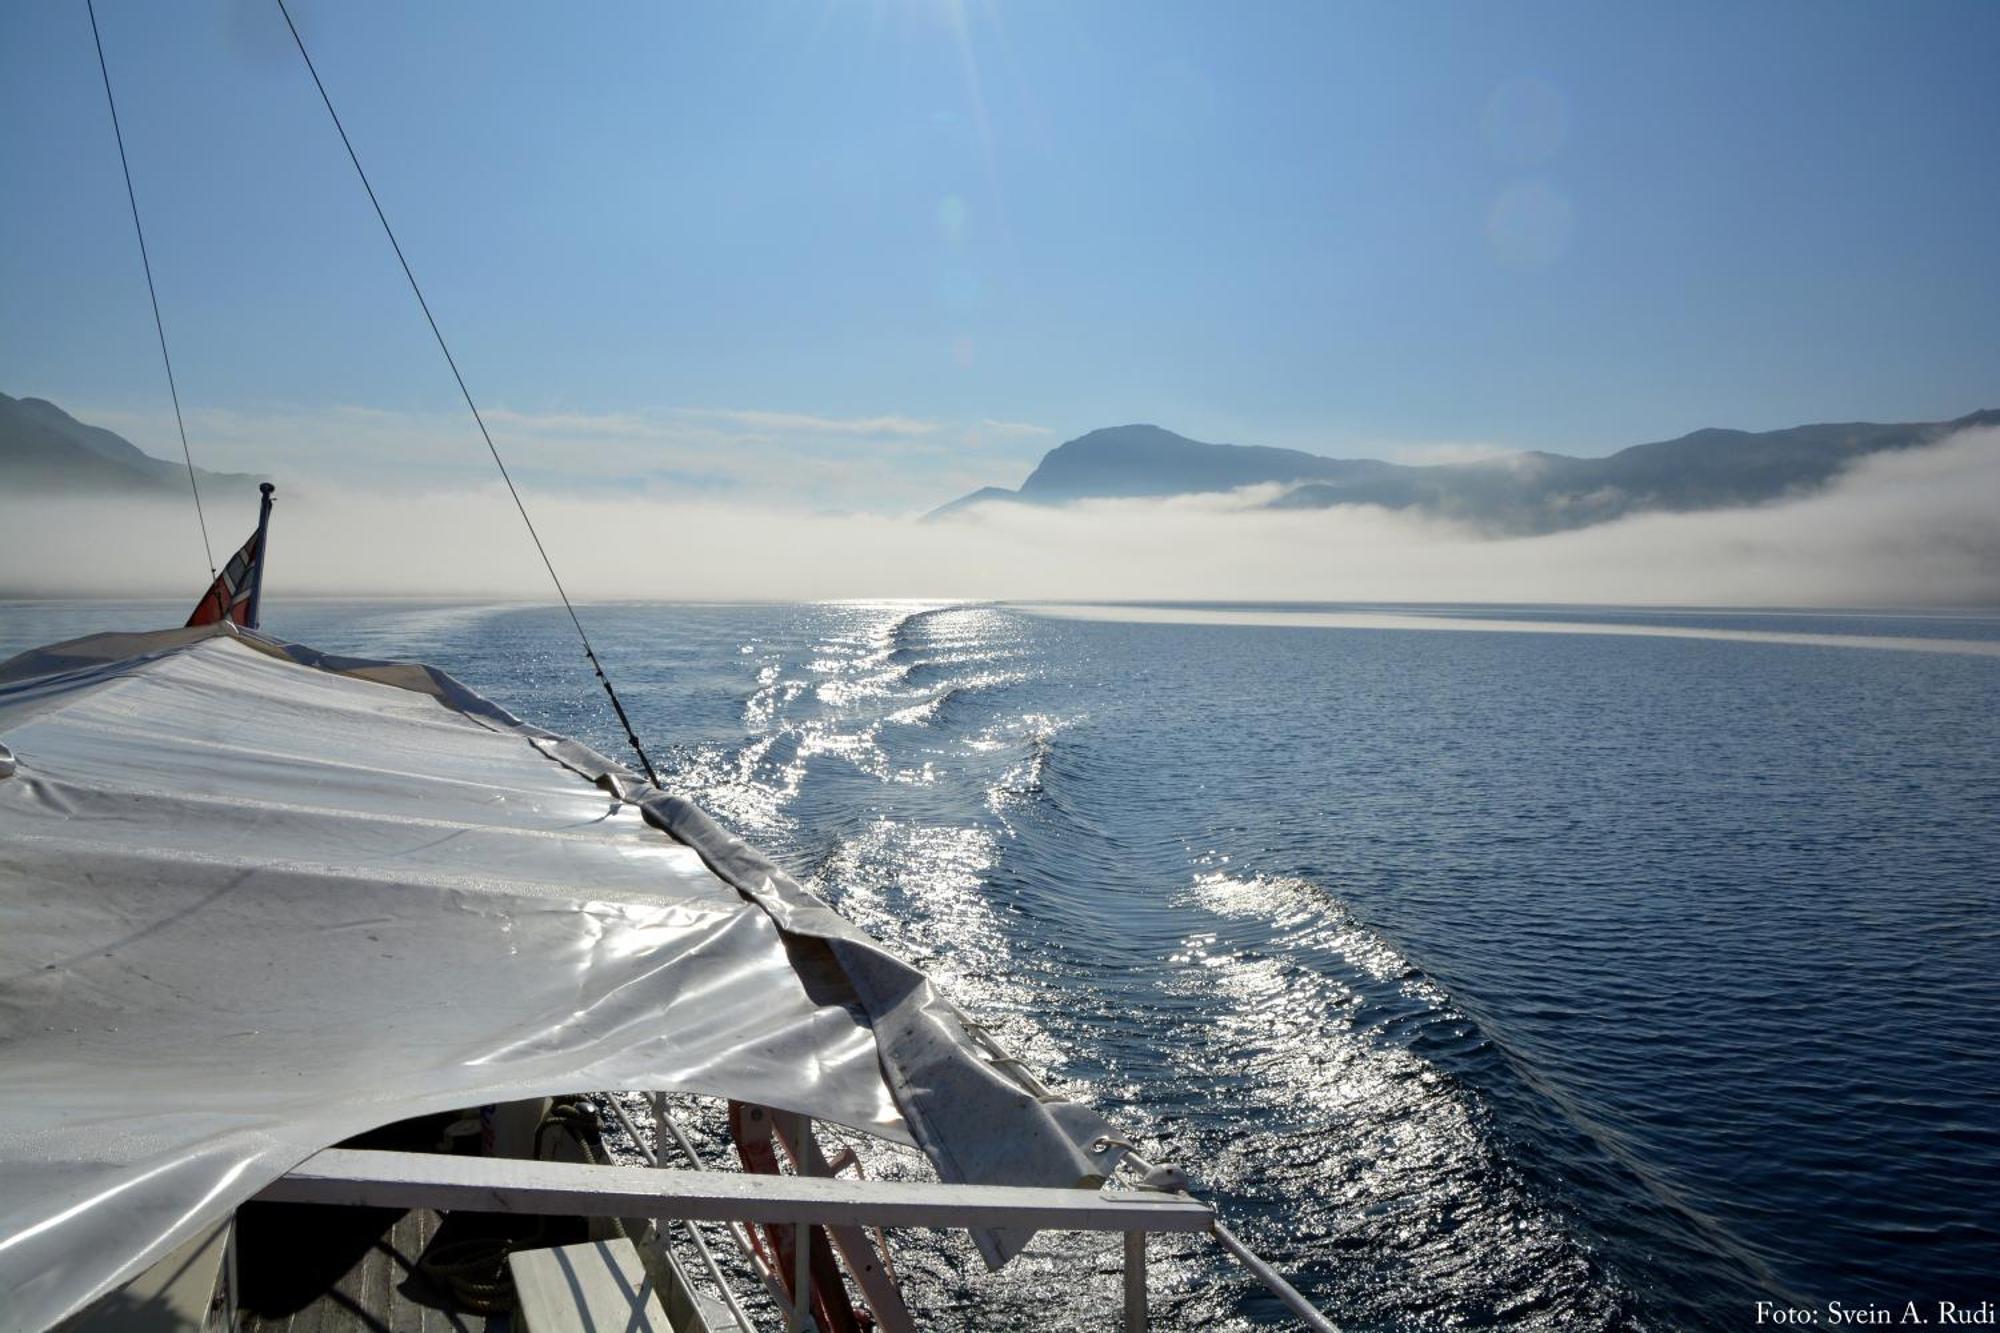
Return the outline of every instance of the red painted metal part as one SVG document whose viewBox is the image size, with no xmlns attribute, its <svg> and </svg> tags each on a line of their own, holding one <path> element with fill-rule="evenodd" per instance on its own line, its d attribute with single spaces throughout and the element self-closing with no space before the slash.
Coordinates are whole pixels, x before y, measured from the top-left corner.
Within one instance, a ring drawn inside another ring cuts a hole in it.
<svg viewBox="0 0 2000 1333">
<path fill-rule="evenodd" d="M 834 1225 L 824 1228 L 866 1302 L 860 1316 L 866 1321 L 871 1315 L 882 1333 L 916 1333 L 917 1325 L 902 1298 L 889 1257 L 887 1239 L 880 1227 L 868 1230 L 856 1225 Z M 823 1155 L 809 1118 L 796 1113 L 772 1111 L 771 1118 L 779 1146 L 785 1150 L 798 1174 L 830 1178 L 850 1164 L 858 1177 L 863 1175 L 861 1165 L 851 1149 L 844 1149 L 831 1162 Z"/>
<path fill-rule="evenodd" d="M 824 1228 L 812 1226 L 808 1230 L 812 1314 L 821 1333 L 861 1333 L 876 1326 L 873 1318 L 856 1313 Z M 771 1175 L 780 1174 L 773 1114 L 768 1108 L 730 1100 L 728 1107 L 729 1128 L 740 1160 L 747 1171 Z M 790 1298 L 796 1303 L 796 1226 L 766 1224 L 750 1229 L 768 1265 L 779 1275 Z"/>
</svg>

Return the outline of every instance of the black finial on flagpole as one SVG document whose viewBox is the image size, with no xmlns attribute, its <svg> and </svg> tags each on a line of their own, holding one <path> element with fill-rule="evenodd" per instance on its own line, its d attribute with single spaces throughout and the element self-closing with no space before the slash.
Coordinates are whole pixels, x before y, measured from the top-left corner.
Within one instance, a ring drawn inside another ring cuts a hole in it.
<svg viewBox="0 0 2000 1333">
<path fill-rule="evenodd" d="M 268 550 L 268 524 L 274 501 L 275 485 L 267 481 L 260 484 L 261 502 L 257 534 L 256 557 L 251 569 L 252 589 L 244 621 L 246 628 L 255 629 L 259 627 L 260 619 L 261 588 Z"/>
</svg>

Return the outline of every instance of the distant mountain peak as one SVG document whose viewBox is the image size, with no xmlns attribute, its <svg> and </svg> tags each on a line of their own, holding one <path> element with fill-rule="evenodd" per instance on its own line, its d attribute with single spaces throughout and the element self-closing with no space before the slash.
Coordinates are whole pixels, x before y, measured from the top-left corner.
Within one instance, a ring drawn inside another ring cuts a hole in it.
<svg viewBox="0 0 2000 1333">
<path fill-rule="evenodd" d="M 1231 490 L 1251 485 L 1343 478 L 1387 465 L 1335 459 L 1296 450 L 1200 442 L 1153 424 L 1138 423 L 1090 431 L 1049 451 L 1019 489 L 1020 498 L 1046 503 L 1083 499 L 1153 496 Z"/>
<path fill-rule="evenodd" d="M 1674 439 L 1633 446 L 1603 457 L 1586 458 L 1536 451 L 1489 459 L 1415 466 L 1368 459 L 1340 459 L 1297 450 L 1200 442 L 1147 422 L 1095 429 L 1050 449 L 1017 490 L 989 486 L 932 511 L 929 518 L 944 518 L 987 503 L 1058 505 L 1081 500 L 1180 496 L 1275 484 L 1288 488 L 1271 507 L 1294 509 L 1363 505 L 1419 510 L 1472 523 L 1500 535 L 1575 528 L 1644 510 L 1680 511 L 1761 504 L 1822 487 L 1858 458 L 1878 452 L 1923 447 L 1965 428 L 2000 425 L 2000 412 L 1983 410 L 1950 421 L 1888 424 L 1826 423 L 1759 432 L 1709 426 Z"/>
<path fill-rule="evenodd" d="M 1124 443 L 1158 442 L 1191 444 L 1199 443 L 1159 425 L 1140 422 L 1094 429 L 1057 447 L 1113 442 Z"/>
</svg>

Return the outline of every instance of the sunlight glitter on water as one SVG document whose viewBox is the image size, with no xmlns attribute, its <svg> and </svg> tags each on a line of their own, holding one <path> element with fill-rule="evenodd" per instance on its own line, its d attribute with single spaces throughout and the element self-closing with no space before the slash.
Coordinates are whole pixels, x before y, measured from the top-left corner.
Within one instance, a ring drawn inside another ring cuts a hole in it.
<svg viewBox="0 0 2000 1333">
<path fill-rule="evenodd" d="M 1967 1289 L 1992 1249 L 1994 1161 L 1992 902 L 2000 679 L 1977 653 L 1873 652 L 1730 635 L 1474 632 L 1064 620 L 929 603 L 778 607 L 589 607 L 586 616 L 620 688 L 672 785 L 844 905 L 892 947 L 929 956 L 945 990 L 977 1010 L 1044 1076 L 1088 1099 L 1160 1157 L 1192 1168 L 1238 1225 L 1350 1328 L 1724 1328 L 1763 1293 L 1875 1297 L 1906 1288 Z M 624 745 L 557 609 L 352 606 L 287 608 L 281 632 L 330 651 L 431 660 L 527 719 L 622 755 Z M 1046 1237 L 1022 1264 L 989 1278 L 969 1251 L 911 1236 L 897 1252 L 936 1327 L 1081 1329 L 1116 1319 L 1116 1257 Z M 1201 1249 L 1154 1254 L 1158 1328 L 1283 1326 L 1283 1315 Z M 1591 609 L 1569 623 L 1975 639 L 1980 626 L 1835 616 Z M 119 624 L 159 624 L 159 608 L 133 606 L 0 624 L 25 646 Z M 1563 617 L 1553 608 L 1482 608 L 1507 630 Z"/>
<path fill-rule="evenodd" d="M 1298 1240 L 1323 1232 L 1334 1250 L 1366 1250 L 1378 1266 L 1375 1283 L 1345 1293 L 1344 1309 L 1381 1316 L 1448 1298 L 1458 1311 L 1511 1309 L 1516 1327 L 1554 1329 L 1607 1322 L 1617 1303 L 1601 1299 L 1574 1238 L 1503 1169 L 1478 1097 L 1407 1047 L 1415 1030 L 1466 1025 L 1439 988 L 1309 882 L 1201 874 L 1183 897 L 1187 905 L 1217 914 L 1217 928 L 1183 940 L 1179 991 L 1225 1000 L 1190 1022 L 1177 1049 L 1187 1051 L 1181 1066 L 1194 1078 L 1214 1070 L 1223 1051 L 1238 1076 L 1216 1084 L 1210 1094 L 1249 1131 L 1203 1147 L 1210 1182 L 1253 1196 L 1289 1195 L 1288 1228 L 1263 1237 L 1274 1252 L 1311 1265 L 1313 1247 Z M 1376 1010 L 1421 1006 L 1385 1026 Z"/>
</svg>

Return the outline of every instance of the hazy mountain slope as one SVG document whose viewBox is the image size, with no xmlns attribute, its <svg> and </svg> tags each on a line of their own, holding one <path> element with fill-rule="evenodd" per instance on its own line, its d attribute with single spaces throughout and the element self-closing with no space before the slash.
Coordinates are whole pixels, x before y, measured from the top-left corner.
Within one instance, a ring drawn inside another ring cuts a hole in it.
<svg viewBox="0 0 2000 1333">
<path fill-rule="evenodd" d="M 1018 493 L 1007 488 L 988 486 L 934 509 L 925 515 L 926 519 L 940 519 L 980 504 L 996 501 L 1006 502 L 1018 499 Z"/>
<path fill-rule="evenodd" d="M 16 399 L 0 393 L 0 486 L 13 491 L 112 491 L 128 493 L 156 493 L 188 486 L 185 464 L 151 457 L 114 432 L 80 422 L 47 400 L 30 397 Z M 254 484 L 259 478 L 196 469 L 203 484 Z"/>
<path fill-rule="evenodd" d="M 1255 484 L 1323 479 L 1341 481 L 1378 475 L 1393 465 L 1367 460 L 1340 460 L 1289 449 L 1201 443 L 1152 425 L 1131 425 L 1097 430 L 1050 450 L 1018 490 L 1021 498 L 1045 503 L 1092 497 L 1167 495 L 1228 490 Z"/>
<path fill-rule="evenodd" d="M 1282 483 L 1291 486 L 1270 507 L 1299 509 L 1361 504 L 1416 510 L 1473 523 L 1497 532 L 1541 532 L 1585 526 L 1641 510 L 1685 511 L 1758 504 L 1821 488 L 1854 460 L 1878 451 L 1922 447 L 1968 427 L 2000 425 L 2000 411 L 1988 410 L 1947 422 L 1818 424 L 1760 433 L 1710 429 L 1592 459 L 1536 452 L 1465 464 L 1418 466 L 1332 458 L 1291 450 L 1198 443 L 1154 426 L 1127 426 L 1094 431 L 1051 450 L 1016 493 L 990 486 L 932 512 L 938 518 L 985 502 L 1058 503 L 1087 498 L 1154 497 L 1230 490 L 1254 484 Z"/>
</svg>

